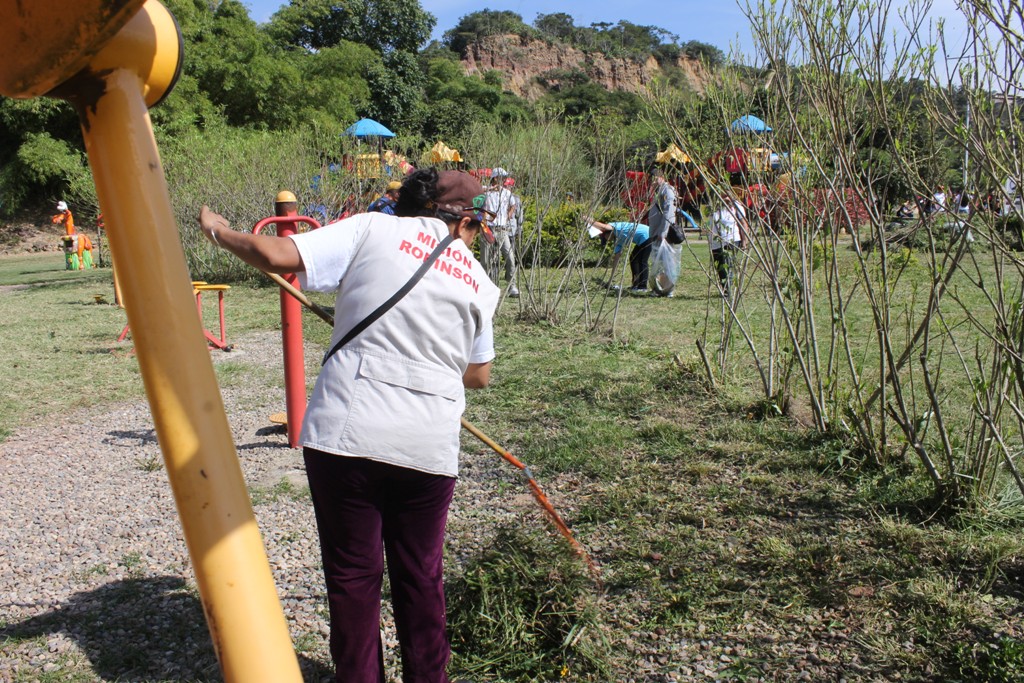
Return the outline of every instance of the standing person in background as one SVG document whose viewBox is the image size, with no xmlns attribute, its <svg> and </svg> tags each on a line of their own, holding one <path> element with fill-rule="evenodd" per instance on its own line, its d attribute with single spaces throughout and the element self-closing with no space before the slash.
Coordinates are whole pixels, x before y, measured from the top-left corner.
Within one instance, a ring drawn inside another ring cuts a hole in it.
<svg viewBox="0 0 1024 683">
<path fill-rule="evenodd" d="M 656 167 L 651 173 L 654 183 L 654 192 L 648 214 L 648 224 L 650 228 L 652 239 L 659 239 L 664 237 L 670 224 L 674 223 L 676 219 L 676 194 L 674 189 L 667 180 L 662 169 Z"/>
<path fill-rule="evenodd" d="M 395 215 L 395 210 L 402 185 L 398 180 L 389 182 L 385 191 L 379 198 L 371 203 L 367 210 L 370 212 L 378 212 L 390 215 Z"/>
<path fill-rule="evenodd" d="M 319 229 L 283 238 L 233 231 L 225 219 L 204 206 L 198 221 L 208 239 L 256 268 L 277 273 L 297 273 L 304 290 L 337 291 L 332 350 L 321 369 L 304 420 L 301 439 L 320 540 L 331 622 L 330 646 L 338 683 L 382 683 L 385 679 L 380 628 L 382 579 L 386 554 L 404 683 L 449 683 L 445 669 L 450 654 L 442 579 L 444 528 L 458 473 L 460 418 L 465 406 L 464 388 L 486 387 L 494 354 L 492 320 L 500 295 L 472 254 L 472 244 L 479 234 L 489 235 L 483 195 L 478 181 L 465 172 L 422 169 L 406 177 L 394 216 L 367 212 Z M 337 343 L 395 293 L 414 282 L 406 295 L 337 351 Z M 430 253 L 441 254 L 418 281 L 410 279 Z"/>
<path fill-rule="evenodd" d="M 492 281 L 497 282 L 499 252 L 504 261 L 507 296 L 517 298 L 520 294 L 515 282 L 517 266 L 509 228 L 514 209 L 511 191 L 503 184 L 509 173 L 499 167 L 492 170 L 490 187 L 487 191 L 485 209 L 495 216 L 492 226 L 494 237 L 494 244 L 483 243 L 481 253 L 485 268 Z"/>
<path fill-rule="evenodd" d="M 946 210 L 946 203 L 947 199 L 945 189 L 942 185 L 938 185 L 937 188 L 933 194 L 932 199 L 931 213 L 939 213 Z"/>
<path fill-rule="evenodd" d="M 51 222 L 55 224 L 63 224 L 65 229 L 65 236 L 71 236 L 76 234 L 76 230 L 72 213 L 69 209 L 65 201 L 59 201 L 56 206 L 58 214 L 51 217 Z"/>
<path fill-rule="evenodd" d="M 714 200 L 717 205 L 708 222 L 709 230 L 709 244 L 711 251 L 713 266 L 719 276 L 721 291 L 726 298 L 732 293 L 733 271 L 736 252 L 744 246 L 744 236 L 747 232 L 746 211 L 743 205 L 736 197 L 734 188 L 725 188 L 722 195 Z"/>
<path fill-rule="evenodd" d="M 523 227 L 524 213 L 524 209 L 521 197 L 514 191 L 515 181 L 512 177 L 505 180 L 505 185 L 511 193 L 512 212 L 510 216 L 509 227 L 510 240 L 513 252 L 517 252 L 517 238 Z"/>
<path fill-rule="evenodd" d="M 633 244 L 629 261 L 632 279 L 630 292 L 634 294 L 645 294 L 647 290 L 650 254 L 654 240 L 650 238 L 650 227 L 644 224 L 631 222 L 621 222 L 605 223 L 591 219 L 588 226 L 591 236 L 600 236 L 604 242 L 610 237 L 615 237 L 614 253 L 610 267 L 613 278 L 622 252 L 626 244 Z M 613 284 L 612 289 L 618 289 Z"/>
</svg>

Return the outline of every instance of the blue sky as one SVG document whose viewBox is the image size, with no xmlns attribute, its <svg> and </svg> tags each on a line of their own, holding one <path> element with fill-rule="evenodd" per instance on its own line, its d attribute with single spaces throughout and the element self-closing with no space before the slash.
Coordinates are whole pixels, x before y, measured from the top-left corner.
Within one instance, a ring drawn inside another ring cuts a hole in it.
<svg viewBox="0 0 1024 683">
<path fill-rule="evenodd" d="M 454 26 L 462 16 L 484 9 L 513 11 L 521 15 L 526 24 L 532 23 L 538 13 L 564 12 L 573 17 L 577 25 L 586 26 L 598 22 L 615 23 L 622 19 L 640 25 L 651 25 L 665 29 L 678 36 L 681 42 L 696 40 L 714 45 L 728 54 L 731 46 L 737 46 L 742 53 L 749 55 L 753 47 L 746 19 L 736 0 L 635 0 L 631 2 L 620 0 L 499 0 L 481 4 L 480 0 L 421 0 L 422 6 L 437 18 L 436 37 Z M 953 36 L 963 38 L 962 22 L 956 10 L 956 0 L 932 0 L 932 17 L 946 17 Z M 282 4 L 281 0 L 242 0 L 250 8 L 250 15 L 258 22 L 265 22 Z M 907 4 L 898 0 L 894 4 L 898 6 Z M 747 0 L 738 0 L 745 6 Z"/>
</svg>

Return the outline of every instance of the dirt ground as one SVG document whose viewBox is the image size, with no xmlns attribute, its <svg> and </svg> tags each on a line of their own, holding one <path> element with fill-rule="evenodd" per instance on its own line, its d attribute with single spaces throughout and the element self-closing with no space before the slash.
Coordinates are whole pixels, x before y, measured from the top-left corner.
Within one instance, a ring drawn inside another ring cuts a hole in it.
<svg viewBox="0 0 1024 683">
<path fill-rule="evenodd" d="M 61 250 L 60 239 L 64 232 L 63 227 L 59 225 L 25 222 L 0 223 L 0 254 L 6 255 L 11 254 L 32 253 L 52 251 L 56 252 Z"/>
</svg>

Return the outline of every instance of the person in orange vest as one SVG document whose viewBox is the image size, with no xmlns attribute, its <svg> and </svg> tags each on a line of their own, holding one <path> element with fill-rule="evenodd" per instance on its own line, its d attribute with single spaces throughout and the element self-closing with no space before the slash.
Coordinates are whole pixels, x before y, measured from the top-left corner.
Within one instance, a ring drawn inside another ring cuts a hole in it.
<svg viewBox="0 0 1024 683">
<path fill-rule="evenodd" d="M 73 216 L 65 201 L 59 201 L 56 206 L 59 213 L 51 218 L 52 223 L 63 223 L 65 228 L 65 234 L 69 236 L 76 234 Z"/>
</svg>

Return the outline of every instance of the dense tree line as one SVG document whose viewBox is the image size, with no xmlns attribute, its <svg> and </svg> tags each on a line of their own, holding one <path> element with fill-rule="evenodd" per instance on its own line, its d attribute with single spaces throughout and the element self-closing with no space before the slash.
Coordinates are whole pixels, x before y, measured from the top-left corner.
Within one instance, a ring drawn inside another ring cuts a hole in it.
<svg viewBox="0 0 1024 683">
<path fill-rule="evenodd" d="M 353 0 L 344 4 L 328 0 L 292 0 L 262 25 L 255 23 L 240 0 L 164 0 L 180 25 L 185 47 L 185 61 L 180 81 L 164 103 L 150 113 L 158 139 L 166 141 L 196 133 L 215 136 L 227 130 L 290 131 L 308 128 L 339 132 L 362 116 L 375 118 L 400 134 L 407 143 L 428 145 L 439 138 L 457 146 L 473 124 L 530 121 L 542 111 L 566 117 L 593 115 L 596 111 L 628 122 L 635 119 L 642 104 L 637 97 L 626 93 L 611 93 L 583 76 L 532 104 L 504 90 L 500 73 L 466 76 L 458 60 L 467 43 L 495 33 L 516 33 L 569 42 L 581 48 L 619 56 L 662 55 L 688 49 L 663 29 L 624 22 L 579 27 L 565 14 L 539 15 L 531 27 L 515 12 L 485 10 L 467 15 L 438 42 L 427 43 L 437 20 L 415 0 Z M 67 193 L 86 204 L 92 190 L 76 115 L 67 103 L 44 98 L 25 101 L 0 99 L 0 213 L 7 215 Z"/>
</svg>

